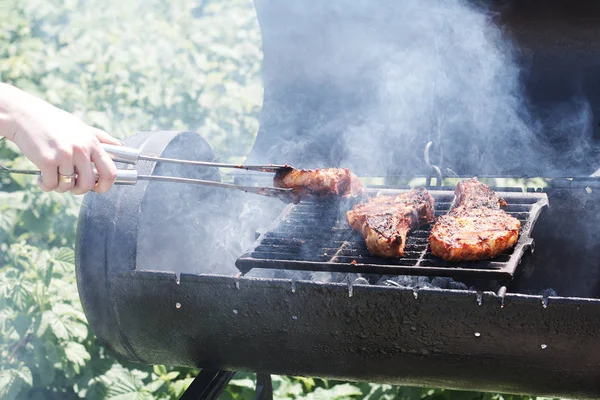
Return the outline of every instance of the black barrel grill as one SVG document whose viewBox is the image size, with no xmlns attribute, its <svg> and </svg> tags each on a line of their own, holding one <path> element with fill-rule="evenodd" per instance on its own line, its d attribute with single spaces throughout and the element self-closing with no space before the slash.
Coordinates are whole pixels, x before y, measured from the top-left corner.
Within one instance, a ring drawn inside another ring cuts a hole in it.
<svg viewBox="0 0 600 400">
<path fill-rule="evenodd" d="M 484 173 L 505 178 L 549 177 L 549 186 L 536 190 L 513 186 L 496 188 L 509 204 L 508 211 L 524 222 L 518 247 L 497 259 L 481 263 L 446 264 L 430 255 L 426 245 L 427 227 L 410 235 L 408 257 L 392 261 L 369 257 L 358 235 L 345 226 L 343 213 L 349 203 L 285 205 L 276 200 L 215 189 L 160 182 L 142 182 L 130 187 L 116 187 L 105 195 L 87 194 L 80 213 L 76 246 L 78 287 L 86 315 L 97 338 L 121 358 L 147 364 L 157 363 L 201 367 L 203 372 L 187 393 L 188 398 L 213 398 L 237 371 L 257 372 L 259 397 L 268 398 L 271 392 L 269 374 L 303 375 L 327 378 L 589 399 L 600 398 L 600 239 L 598 203 L 598 123 L 592 122 L 584 147 L 569 126 L 537 133 L 544 144 L 535 155 L 530 147 L 495 154 Z M 305 0 L 296 2 L 257 0 L 255 4 L 263 38 L 265 91 L 261 125 L 248 162 L 288 163 L 300 167 L 337 166 L 343 159 L 340 139 L 370 102 L 378 60 L 359 50 L 364 41 L 349 41 L 338 32 L 395 43 L 403 3 Z M 519 65 L 524 68 L 522 83 L 536 117 L 553 119 L 542 111 L 577 95 L 586 97 L 591 120 L 600 113 L 600 6 L 593 2 L 541 1 L 472 2 L 491 7 L 493 20 L 517 47 Z M 423 176 L 441 214 L 450 206 L 453 188 L 433 185 L 432 177 L 451 174 L 467 177 L 484 174 L 472 168 L 482 162 L 475 143 L 460 155 L 448 151 L 447 139 L 433 145 L 444 157 L 417 157 L 406 163 L 392 162 L 377 170 L 353 170 L 361 176 L 383 178 L 384 183 L 369 184 L 369 194 L 396 193 L 408 189 L 402 179 Z M 214 158 L 209 145 L 195 132 L 141 132 L 127 141 L 147 154 L 201 160 Z M 137 167 L 139 173 L 183 176 L 204 179 L 229 179 L 217 171 L 141 161 Z M 423 154 L 432 138 L 418 135 L 406 144 L 415 155 Z M 243 174 L 234 179 L 262 183 L 258 177 Z M 341 60 L 358 67 L 337 72 Z M 397 146 L 385 144 L 390 161 Z M 388 120 L 390 139 L 399 134 Z M 502 158 L 524 161 L 502 164 Z"/>
</svg>

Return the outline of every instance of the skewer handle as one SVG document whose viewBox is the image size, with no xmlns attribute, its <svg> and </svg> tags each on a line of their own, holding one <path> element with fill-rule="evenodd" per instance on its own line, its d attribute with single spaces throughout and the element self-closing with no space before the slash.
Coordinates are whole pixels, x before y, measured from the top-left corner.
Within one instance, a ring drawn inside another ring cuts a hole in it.
<svg viewBox="0 0 600 400">
<path fill-rule="evenodd" d="M 114 184 L 117 185 L 135 185 L 138 180 L 138 175 L 137 170 L 131 169 L 118 169 L 116 178 Z M 96 169 L 94 169 L 95 181 L 98 182 L 98 174 Z"/>
<path fill-rule="evenodd" d="M 115 184 L 122 185 L 134 185 L 137 183 L 138 179 L 138 175 L 137 170 L 131 169 L 121 169 L 117 170 L 117 176 L 115 182 Z"/>
<path fill-rule="evenodd" d="M 118 162 L 135 165 L 139 160 L 141 155 L 139 150 L 134 148 L 122 146 L 111 145 L 107 144 L 103 144 L 102 146 L 112 159 L 113 161 Z"/>
</svg>

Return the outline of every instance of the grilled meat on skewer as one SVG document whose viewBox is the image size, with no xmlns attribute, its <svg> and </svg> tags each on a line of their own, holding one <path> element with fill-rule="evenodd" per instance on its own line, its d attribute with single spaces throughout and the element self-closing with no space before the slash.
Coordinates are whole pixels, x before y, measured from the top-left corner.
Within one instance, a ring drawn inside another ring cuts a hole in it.
<svg viewBox="0 0 600 400">
<path fill-rule="evenodd" d="M 376 197 L 354 207 L 345 214 L 352 229 L 362 233 L 369 251 L 372 255 L 384 257 L 398 257 L 403 256 L 408 232 L 421 225 L 433 222 L 434 218 L 434 200 L 426 189 L 421 188 L 396 196 L 384 196 Z"/>
<path fill-rule="evenodd" d="M 454 208 L 447 214 L 438 218 L 430 234 L 430 246 L 433 254 L 447 261 L 470 261 L 487 259 L 497 257 L 505 251 L 515 245 L 519 235 L 520 221 L 500 209 L 500 206 L 505 206 L 507 202 L 498 198 L 493 190 L 476 179 L 470 179 L 458 183 L 455 190 L 456 199 Z"/>
<path fill-rule="evenodd" d="M 303 170 L 293 169 L 277 172 L 274 178 L 274 187 L 289 188 L 293 189 L 293 193 L 297 200 L 306 198 L 341 197 L 353 197 L 359 195 L 363 192 L 362 186 L 359 180 L 349 169 L 341 168 L 329 168 L 325 169 Z"/>
</svg>

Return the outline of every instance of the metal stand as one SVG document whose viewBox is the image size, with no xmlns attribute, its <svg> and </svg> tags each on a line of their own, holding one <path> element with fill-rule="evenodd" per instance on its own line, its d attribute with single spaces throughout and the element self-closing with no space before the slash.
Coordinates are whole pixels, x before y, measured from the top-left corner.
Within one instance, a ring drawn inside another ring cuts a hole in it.
<svg viewBox="0 0 600 400">
<path fill-rule="evenodd" d="M 270 374 L 257 374 L 256 394 L 255 399 L 258 400 L 273 400 L 273 393 L 272 382 Z"/>
<path fill-rule="evenodd" d="M 180 400 L 217 400 L 220 395 L 231 380 L 235 376 L 236 372 L 222 371 L 214 371 L 202 370 L 181 397 Z M 256 395 L 255 400 L 273 400 L 272 380 L 270 374 L 257 374 Z"/>
<path fill-rule="evenodd" d="M 181 397 L 180 400 L 216 400 L 237 372 L 221 371 L 215 371 L 201 370 L 201 371 Z"/>
</svg>

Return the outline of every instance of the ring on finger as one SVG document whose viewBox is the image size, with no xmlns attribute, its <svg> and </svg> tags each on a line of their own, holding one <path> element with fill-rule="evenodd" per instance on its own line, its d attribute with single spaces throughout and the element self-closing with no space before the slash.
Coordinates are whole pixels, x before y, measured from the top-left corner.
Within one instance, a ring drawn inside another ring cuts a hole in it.
<svg viewBox="0 0 600 400">
<path fill-rule="evenodd" d="M 77 178 L 77 174 L 75 173 L 68 175 L 64 175 L 59 172 L 58 171 L 59 181 L 59 182 L 64 183 L 73 183 L 76 178 Z"/>
</svg>

